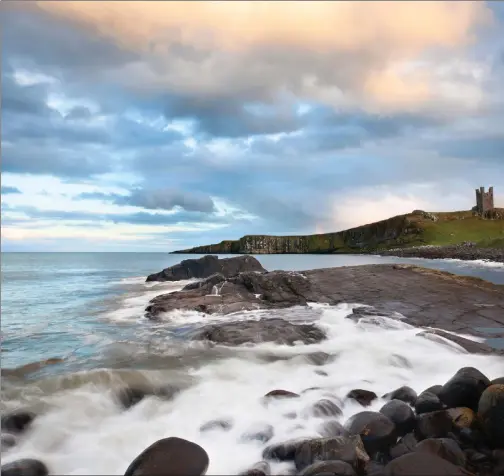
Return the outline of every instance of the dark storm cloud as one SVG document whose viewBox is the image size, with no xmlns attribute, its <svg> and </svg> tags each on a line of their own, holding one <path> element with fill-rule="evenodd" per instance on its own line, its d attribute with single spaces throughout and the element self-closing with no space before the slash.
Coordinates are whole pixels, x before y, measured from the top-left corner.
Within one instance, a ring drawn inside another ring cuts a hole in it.
<svg viewBox="0 0 504 476">
<path fill-rule="evenodd" d="M 9 186 L 3 186 L 2 184 L 1 189 L 1 193 L 2 195 L 13 194 L 20 194 L 22 193 L 18 188 Z"/>
<path fill-rule="evenodd" d="M 79 194 L 75 199 L 89 199 L 109 201 L 118 205 L 126 205 L 139 207 L 151 210 L 171 210 L 177 206 L 189 212 L 194 212 L 211 213 L 216 211 L 215 205 L 212 199 L 207 195 L 194 192 L 184 192 L 179 190 L 167 189 L 145 190 L 147 189 L 135 189 L 130 195 L 108 194 L 96 192 Z"/>
</svg>

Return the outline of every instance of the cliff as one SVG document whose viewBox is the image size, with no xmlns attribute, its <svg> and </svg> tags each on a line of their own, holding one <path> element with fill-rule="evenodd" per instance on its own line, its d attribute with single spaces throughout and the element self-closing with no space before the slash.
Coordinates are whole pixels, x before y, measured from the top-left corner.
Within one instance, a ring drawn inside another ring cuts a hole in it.
<svg viewBox="0 0 504 476">
<path fill-rule="evenodd" d="M 432 213 L 417 210 L 409 214 L 396 216 L 385 220 L 338 232 L 322 234 L 299 236 L 248 235 L 236 240 L 225 240 L 220 243 L 181 250 L 173 253 L 213 254 L 266 254 L 329 253 L 366 253 L 398 248 L 427 245 L 450 245 L 468 241 L 481 244 L 492 243 L 504 239 L 504 210 L 497 208 L 491 219 L 484 219 L 476 215 L 471 211 Z"/>
</svg>

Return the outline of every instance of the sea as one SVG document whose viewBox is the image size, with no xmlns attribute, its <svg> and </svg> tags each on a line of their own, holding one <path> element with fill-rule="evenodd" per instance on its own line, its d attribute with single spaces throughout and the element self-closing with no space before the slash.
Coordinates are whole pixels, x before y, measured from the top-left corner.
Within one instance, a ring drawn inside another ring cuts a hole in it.
<svg viewBox="0 0 504 476">
<path fill-rule="evenodd" d="M 2 448 L 2 464 L 22 458 L 41 459 L 54 475 L 122 475 L 136 456 L 158 439 L 176 435 L 201 445 L 209 455 L 208 475 L 238 474 L 259 461 L 266 442 L 245 439 L 243 435 L 271 425 L 274 431 L 270 444 L 298 437 L 317 436 L 322 420 L 308 411 L 310 405 L 330 394 L 342 400 L 351 389 L 364 388 L 381 395 L 405 384 L 419 392 L 434 384 L 445 383 L 460 367 L 475 366 L 492 379 L 504 376 L 503 357 L 470 355 L 462 351 L 456 344 L 417 337 L 421 330 L 408 324 L 408 320 L 375 319 L 356 322 L 346 318 L 354 306 L 367 303 L 346 303 L 336 306 L 313 303 L 307 308 L 239 313 L 228 316 L 209 316 L 193 311 L 176 311 L 166 314 L 160 322 L 151 322 L 144 317 L 145 306 L 154 296 L 179 290 L 189 282 L 146 283 L 147 275 L 197 255 L 173 255 L 166 253 L 1 253 L 1 338 L 2 396 L 0 406 L 1 415 L 18 410 L 33 411 L 38 415 L 28 431 L 9 449 Z M 326 331 L 328 339 L 318 344 L 287 346 L 268 343 L 232 348 L 191 341 L 187 333 L 211 322 L 276 317 L 314 322 Z M 480 261 L 436 260 L 355 255 L 260 255 L 256 257 L 266 269 L 300 270 L 381 263 L 409 263 L 480 278 L 504 285 L 504 264 Z M 182 390 L 171 401 L 149 396 L 125 411 L 116 399 L 117 391 L 124 386 L 175 386 Z M 300 398 L 280 400 L 265 406 L 262 396 L 276 388 L 302 393 Z M 200 426 L 216 418 L 233 422 L 229 431 L 200 432 Z M 335 358 L 321 367 L 314 366 L 306 354 L 323 351 Z M 343 407 L 342 422 L 362 408 L 348 401 Z M 272 474 L 288 474 L 286 463 L 272 464 Z M 488 344 L 504 348 L 502 339 L 489 339 Z M 380 398 L 367 409 L 378 410 L 384 403 Z M 26 365 L 53 359 L 52 365 Z"/>
</svg>

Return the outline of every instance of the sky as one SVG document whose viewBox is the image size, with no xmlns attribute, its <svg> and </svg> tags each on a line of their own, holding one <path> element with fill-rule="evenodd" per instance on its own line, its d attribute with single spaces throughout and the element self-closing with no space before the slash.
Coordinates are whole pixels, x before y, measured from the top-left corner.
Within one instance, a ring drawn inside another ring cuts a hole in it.
<svg viewBox="0 0 504 476">
<path fill-rule="evenodd" d="M 497 205 L 504 206 L 504 3 L 479 1 L 415 2 L 306 2 L 104 2 L 1 2 L 1 228 L 2 251 L 171 251 L 252 234 L 294 235 L 337 231 L 419 209 L 437 211 L 470 209 L 475 203 L 475 187 L 494 185 Z"/>
</svg>

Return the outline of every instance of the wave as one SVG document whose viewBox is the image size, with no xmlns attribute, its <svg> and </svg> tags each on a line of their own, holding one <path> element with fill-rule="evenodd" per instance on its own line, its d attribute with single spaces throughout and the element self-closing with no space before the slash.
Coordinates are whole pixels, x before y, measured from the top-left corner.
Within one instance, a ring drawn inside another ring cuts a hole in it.
<svg viewBox="0 0 504 476">
<path fill-rule="evenodd" d="M 314 320 L 326 331 L 328 339 L 317 344 L 290 346 L 265 343 L 247 347 L 231 348 L 176 341 L 167 337 L 154 342 L 147 353 L 137 355 L 144 365 L 152 362 L 152 369 L 127 370 L 96 370 L 41 380 L 32 386 L 12 387 L 3 397 L 3 409 L 40 405 L 44 411 L 35 421 L 32 428 L 18 444 L 3 455 L 3 463 L 24 457 L 38 458 L 45 462 L 53 474 L 123 474 L 133 459 L 150 444 L 163 437 L 176 436 L 199 443 L 210 455 L 208 474 L 237 474 L 261 459 L 262 443 L 241 441 L 241 435 L 254 427 L 268 424 L 274 427 L 273 443 L 297 437 L 317 435 L 322 421 L 307 410 L 317 400 L 327 397 L 342 401 L 347 393 L 354 388 L 365 388 L 380 395 L 406 384 L 419 392 L 432 385 L 445 383 L 460 367 L 475 366 L 492 379 L 502 374 L 502 358 L 468 354 L 450 341 L 432 340 L 417 335 L 423 330 L 410 325 L 407 319 L 397 320 L 382 316 L 363 317 L 356 322 L 347 318 L 355 304 L 332 306 L 312 304 L 308 309 L 282 310 L 300 322 Z M 124 411 L 113 397 L 115 387 L 138 384 L 183 384 L 184 388 L 173 400 L 166 401 L 156 397 L 146 398 L 130 409 Z M 228 432 L 200 433 L 200 425 L 217 418 L 230 419 L 234 424 Z M 265 406 L 260 398 L 273 389 L 283 389 L 299 393 L 300 398 L 277 401 Z M 215 316 L 211 319 L 278 317 L 277 311 L 265 313 L 255 311 L 238 316 Z M 363 408 L 347 401 L 343 407 L 342 422 Z M 325 352 L 329 357 L 325 363 L 316 366 L 309 356 L 315 352 Z M 207 317 L 196 312 L 190 316 L 196 326 L 208 323 Z M 178 325 L 189 316 L 174 313 L 164 317 Z M 367 409 L 378 410 L 384 402 L 379 398 Z M 273 465 L 273 473 L 286 470 L 283 466 Z M 285 416 L 293 412 L 298 415 L 295 419 Z M 171 358 L 174 367 L 165 366 Z M 134 357 L 134 349 L 128 351 Z"/>
</svg>

